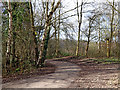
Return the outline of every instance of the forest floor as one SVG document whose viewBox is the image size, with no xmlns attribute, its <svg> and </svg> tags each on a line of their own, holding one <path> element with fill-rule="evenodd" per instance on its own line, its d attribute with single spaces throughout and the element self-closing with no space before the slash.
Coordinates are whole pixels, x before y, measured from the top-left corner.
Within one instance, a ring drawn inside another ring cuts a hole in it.
<svg viewBox="0 0 120 90">
<path fill-rule="evenodd" d="M 3 84 L 3 88 L 118 88 L 119 72 L 118 73 L 119 64 L 115 63 L 105 64 L 107 63 L 100 62 L 96 60 L 93 58 L 86 58 L 84 59 L 80 58 L 78 59 L 70 57 L 68 57 L 61 59 L 57 59 L 47 60 L 46 62 L 53 64 L 57 67 L 54 73 L 49 74 L 40 76 L 36 75 L 35 77 L 28 78 L 26 79 L 18 80 L 6 83 Z"/>
<path fill-rule="evenodd" d="M 31 70 L 31 72 L 27 72 L 19 74 L 15 73 L 17 74 L 8 75 L 4 76 L 2 76 L 2 83 L 12 82 L 15 81 L 29 78 L 33 77 L 40 76 L 48 74 L 53 73 L 55 72 L 56 66 L 50 63 L 45 63 L 45 67 Z"/>
</svg>

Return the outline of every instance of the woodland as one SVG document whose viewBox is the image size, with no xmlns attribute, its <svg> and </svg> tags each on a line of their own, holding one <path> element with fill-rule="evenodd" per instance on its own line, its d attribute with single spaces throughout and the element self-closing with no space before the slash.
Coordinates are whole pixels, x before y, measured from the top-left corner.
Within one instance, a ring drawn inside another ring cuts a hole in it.
<svg viewBox="0 0 120 90">
<path fill-rule="evenodd" d="M 88 0 L 73 0 L 73 3 L 71 4 L 65 0 L 45 0 L 47 1 L 41 0 L 30 0 L 26 2 L 12 2 L 9 0 L 1 3 L 2 11 L 2 73 L 3 77 L 8 78 L 12 75 L 22 75 L 25 73 L 30 73 L 31 71 L 46 67 L 46 66 L 50 64 L 46 64 L 46 60 L 57 58 L 67 57 L 71 57 L 80 58 L 80 57 L 87 58 L 95 58 L 99 61 L 106 60 L 105 64 L 112 63 L 119 63 L 120 55 L 120 2 L 116 2 L 115 0 L 110 0 L 112 1 L 107 0 L 104 2 L 99 2 L 93 1 L 89 2 Z"/>
</svg>

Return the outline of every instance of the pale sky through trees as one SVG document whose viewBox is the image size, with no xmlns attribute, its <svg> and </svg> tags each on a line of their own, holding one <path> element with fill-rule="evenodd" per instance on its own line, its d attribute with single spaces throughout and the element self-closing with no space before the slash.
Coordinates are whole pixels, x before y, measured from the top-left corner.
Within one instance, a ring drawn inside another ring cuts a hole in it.
<svg viewBox="0 0 120 90">
<path fill-rule="evenodd" d="M 64 10 L 66 11 L 71 9 L 75 7 L 76 5 L 77 0 L 64 0 L 65 1 L 62 0 L 63 4 L 63 6 L 65 6 Z M 107 3 L 109 1 L 110 2 L 114 1 L 112 0 L 83 0 L 84 1 L 88 3 L 92 2 L 96 3 L 97 6 L 97 3 Z M 82 26 L 82 29 L 84 29 L 84 26 L 86 24 L 88 24 L 88 21 L 86 20 L 86 16 L 89 16 L 89 12 L 85 12 L 87 13 L 83 13 L 83 22 L 81 26 Z M 77 16 L 72 16 L 74 17 L 69 18 L 70 21 L 74 23 L 75 27 L 77 27 L 78 23 L 77 22 Z M 90 6 L 83 8 L 83 12 L 89 10 L 90 10 L 97 8 L 91 5 Z M 76 10 L 72 11 L 68 13 L 67 14 L 69 15 L 77 13 L 76 12 Z M 78 33 L 74 33 L 75 38 L 73 38 L 77 40 L 77 36 L 76 38 L 77 34 Z M 106 23 L 108 23 L 109 24 L 107 19 L 106 17 L 106 21 L 103 25 Z M 82 0 L 79 0 L 77 1 L 79 1 L 79 5 L 80 5 Z M 82 37 L 85 41 L 86 39 L 86 37 L 85 39 L 83 35 Z M 114 0 L 116 2 L 120 1 L 120 0 Z M 106 13 L 105 11 L 104 13 Z M 86 21 L 87 21 L 87 22 L 86 23 Z M 78 28 L 76 28 L 76 29 L 77 29 Z M 84 25 L 83 25 L 83 24 L 84 24 Z"/>
<path fill-rule="evenodd" d="M 61 0 L 64 8 L 62 8 L 62 12 L 64 12 L 68 10 L 72 9 L 77 6 L 76 5 L 77 0 L 65 0 Z M 76 30 L 77 30 L 78 25 L 77 20 L 77 16 L 72 16 L 74 17 L 71 17 L 66 20 L 70 21 L 68 23 L 70 22 L 73 23 L 75 31 Z M 87 22 L 86 17 L 87 16 L 89 15 L 89 11 L 88 13 L 83 13 L 83 24 L 82 22 L 81 28 L 83 29 L 86 24 L 88 24 L 88 20 Z M 88 3 L 93 2 L 98 3 L 107 2 L 107 1 L 107 0 L 88 0 L 83 0 L 84 1 Z M 63 16 L 67 16 L 76 14 L 77 11 L 75 10 L 72 11 L 67 13 Z M 85 11 L 94 9 L 96 7 L 90 6 L 88 6 L 82 9 L 85 10 Z M 40 9 L 40 7 L 38 3 L 42 1 L 40 0 L 31 0 L 32 2 L 36 1 L 36 7 L 37 5 Z M 78 33 L 70 32 L 74 35 L 74 39 L 78 40 L 77 39 L 77 36 L 76 38 L 77 34 Z M 18 2 L 23 1 L 27 1 L 29 0 L 11 0 L 12 2 L 15 1 L 17 2 L 18 1 Z M 79 1 L 79 5 L 80 5 L 82 0 L 79 0 L 77 1 Z M 65 38 L 67 38 L 63 35 L 60 37 Z M 86 37 L 85 39 L 83 34 L 82 38 L 83 36 L 83 40 L 84 38 L 86 41 Z M 115 2 L 120 1 L 120 0 L 115 0 Z M 108 0 L 108 1 L 110 1 L 112 2 L 113 0 Z M 56 2 L 59 0 L 55 0 Z M 47 0 L 42 0 L 45 1 Z M 7 0 L 3 0 L 5 1 Z M 51 1 L 53 0 L 49 0 Z"/>
<path fill-rule="evenodd" d="M 62 10 L 62 12 L 72 9 L 77 6 L 76 5 L 77 0 L 65 0 L 61 0 L 64 7 Z M 68 18 L 68 21 L 73 23 L 73 24 L 75 28 L 73 28 L 77 30 L 78 23 L 77 22 L 77 16 L 73 16 L 73 17 Z M 83 22 L 81 26 L 82 28 L 82 30 L 87 23 L 88 25 L 88 20 L 87 22 L 86 17 L 87 15 L 88 17 L 89 13 L 83 13 Z M 107 0 L 84 0 L 83 1 L 90 3 L 88 2 L 93 2 L 98 3 L 107 2 Z M 67 13 L 64 15 L 66 16 L 77 14 L 75 13 L 78 11 L 74 10 L 72 11 Z M 91 10 L 95 8 L 91 6 L 86 7 L 88 8 L 83 8 L 83 10 Z M 70 32 L 74 35 L 74 39 L 78 40 L 77 39 L 77 36 L 76 38 L 77 34 L 78 33 Z M 80 5 L 82 0 L 78 0 L 79 1 L 79 5 Z M 63 34 L 62 38 L 66 38 Z M 120 1 L 120 0 L 115 0 L 115 2 Z M 13 1 L 19 1 L 17 0 L 10 0 Z M 36 3 L 37 2 L 39 2 L 39 0 L 36 0 Z M 34 0 L 30 0 L 34 2 L 35 0 Z M 83 35 L 83 39 L 86 39 L 84 37 Z M 112 0 L 108 0 L 109 1 L 114 1 Z M 56 2 L 59 0 L 55 0 Z M 39 3 L 35 4 L 38 5 L 39 8 L 39 5 L 37 4 Z M 45 1 L 47 0 L 42 0 Z M 26 0 L 22 0 L 24 1 Z M 53 0 L 49 0 L 51 1 Z"/>
</svg>

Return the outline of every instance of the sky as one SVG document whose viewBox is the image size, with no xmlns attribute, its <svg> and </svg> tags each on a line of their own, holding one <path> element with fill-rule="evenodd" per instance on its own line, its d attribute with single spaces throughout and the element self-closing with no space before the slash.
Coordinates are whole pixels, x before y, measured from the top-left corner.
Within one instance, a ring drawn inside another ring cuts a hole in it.
<svg viewBox="0 0 120 90">
<path fill-rule="evenodd" d="M 64 7 L 65 5 L 64 11 L 66 11 L 74 8 L 76 5 L 77 0 L 66 0 L 62 0 L 63 4 Z M 84 0 L 82 1 L 93 2 L 99 3 L 106 2 L 108 1 L 107 0 Z M 77 27 L 78 23 L 77 22 L 77 16 L 75 17 L 73 17 L 69 19 L 69 21 L 73 22 L 76 27 Z M 66 16 L 69 15 L 77 13 L 76 12 L 76 10 L 73 11 L 68 13 L 67 12 Z M 11 0 L 12 2 L 14 1 L 18 2 L 17 1 L 21 2 L 20 1 L 24 2 L 22 1 L 30 1 L 28 0 Z M 83 22 L 86 20 L 85 16 L 90 14 L 88 14 L 87 12 L 87 14 L 83 14 Z M 75 38 L 73 38 L 77 40 L 77 34 L 75 33 L 71 33 L 75 36 Z M 86 8 L 86 10 L 89 9 L 89 10 L 94 8 L 92 7 L 88 7 L 90 8 Z M 80 4 L 82 0 L 79 0 L 77 1 L 79 1 L 79 5 Z M 115 2 L 118 1 L 120 1 L 120 0 L 115 0 Z M 3 1 L 8 1 L 6 0 L 0 0 Z M 108 0 L 109 1 L 113 1 L 112 0 Z M 35 0 L 37 1 L 38 1 L 40 0 Z M 30 0 L 33 1 L 34 1 L 34 0 Z M 57 1 L 59 0 L 54 0 Z M 82 27 L 83 29 L 83 24 Z M 63 37 L 65 38 L 64 35 Z M 43 0 L 45 1 L 47 0 Z M 86 39 L 85 37 L 84 39 Z M 86 23 L 87 23 L 87 22 L 86 21 Z"/>
<path fill-rule="evenodd" d="M 64 12 L 74 8 L 76 5 L 77 0 L 62 0 L 62 3 L 64 7 L 62 10 L 64 10 L 61 12 Z M 74 24 L 75 28 L 73 28 L 77 31 L 78 29 L 77 30 L 78 25 L 77 20 L 77 16 L 73 16 L 75 17 L 72 17 L 68 19 L 70 23 L 71 22 Z M 86 16 L 89 16 L 89 13 L 84 13 L 82 18 L 83 20 L 84 26 L 82 23 L 81 28 L 83 29 L 86 23 L 87 26 L 88 22 L 86 22 Z M 107 0 L 84 0 L 82 1 L 93 2 L 98 3 L 107 2 Z M 77 11 L 75 10 L 73 11 L 72 11 L 68 13 L 65 14 L 65 16 L 73 15 L 76 14 Z M 70 30 L 72 29 L 69 30 L 72 35 L 74 35 L 74 39 L 77 40 L 77 35 L 78 37 L 77 33 L 78 32 L 74 33 L 73 31 Z M 88 7 L 86 8 L 82 8 L 85 10 L 91 10 L 95 7 Z M 65 39 L 66 38 L 64 34 L 65 33 L 61 33 L 62 36 L 61 37 Z M 84 35 L 82 36 L 84 40 L 86 40 L 88 39 L 84 36 L 86 35 Z M 82 0 L 78 0 L 80 6 Z M 59 0 L 55 0 L 56 2 Z M 117 1 L 119 0 L 115 0 L 115 2 Z M 39 0 L 35 0 L 38 1 L 39 3 Z M 108 0 L 111 1 L 113 0 Z M 45 1 L 47 0 L 43 0 Z"/>
<path fill-rule="evenodd" d="M 76 5 L 77 0 L 62 0 L 63 2 L 63 6 L 65 6 L 65 11 L 69 10 L 75 7 Z M 97 3 L 108 2 L 109 1 L 110 2 L 114 1 L 112 0 L 84 0 L 82 1 L 93 2 Z M 77 16 L 69 19 L 72 19 L 70 20 L 74 22 L 74 25 L 78 26 L 76 25 L 78 25 L 77 20 Z M 87 25 L 88 21 L 87 23 L 86 20 L 85 16 L 88 16 L 90 14 L 88 13 L 84 14 L 83 13 L 83 18 L 82 18 L 84 23 L 84 20 Z M 85 8 L 85 10 L 90 10 L 91 8 L 91 10 L 95 7 L 87 7 L 89 8 Z M 73 11 L 67 14 L 70 15 L 68 14 L 72 14 L 76 13 L 76 10 Z M 78 40 L 77 39 L 77 35 L 78 34 L 74 33 L 75 37 L 74 39 Z M 78 0 L 80 6 L 82 0 Z M 83 34 L 83 39 L 86 40 L 87 38 L 86 39 L 84 35 Z M 115 2 L 120 1 L 120 0 L 114 0 Z M 82 29 L 84 27 L 83 23 L 82 25 Z M 82 32 L 81 31 L 81 33 L 82 33 Z"/>
<path fill-rule="evenodd" d="M 77 0 L 64 0 L 63 2 L 63 6 L 65 6 L 64 12 L 65 11 L 66 11 L 74 8 L 76 5 Z M 74 24 L 76 28 L 75 28 L 77 32 L 78 29 L 78 27 L 77 16 L 75 16 L 68 19 L 72 22 L 74 23 L 72 24 Z M 69 32 L 74 35 L 74 39 L 77 40 L 78 36 L 77 38 L 78 35 L 76 31 L 75 33 L 73 32 Z M 75 10 L 73 11 L 72 11 L 66 14 L 66 16 L 69 15 L 73 14 L 72 15 L 75 14 L 76 14 L 77 11 Z M 84 16 L 82 18 L 84 23 L 85 22 L 86 22 L 85 24 L 89 23 L 87 22 L 86 21 L 86 20 L 85 16 L 89 14 L 87 13 L 82 15 Z M 86 38 L 84 34 L 83 36 L 81 31 L 82 38 L 85 40 L 87 40 L 87 38 Z M 89 9 L 89 10 L 94 8 L 90 7 L 87 7 L 89 8 L 85 8 L 86 10 Z M 80 6 L 82 0 L 78 0 Z M 90 1 L 86 1 L 88 2 L 92 2 L 94 0 L 88 0 Z M 84 28 L 84 26 L 82 23 L 81 28 Z M 64 36 L 62 36 L 62 38 L 67 38 Z M 87 0 L 83 0 L 85 1 Z M 84 8 L 82 9 L 84 10 Z"/>
</svg>

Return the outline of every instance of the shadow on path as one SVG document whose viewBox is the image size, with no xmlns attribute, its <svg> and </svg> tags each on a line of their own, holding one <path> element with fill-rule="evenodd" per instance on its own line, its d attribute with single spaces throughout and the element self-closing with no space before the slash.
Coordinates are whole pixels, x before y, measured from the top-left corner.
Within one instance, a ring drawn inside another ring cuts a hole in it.
<svg viewBox="0 0 120 90">
<path fill-rule="evenodd" d="M 52 60 L 47 60 L 47 62 L 49 62 L 57 66 L 57 68 L 55 72 L 55 73 L 50 74 L 42 76 L 40 76 L 32 78 L 20 80 L 12 82 L 6 83 L 2 85 L 4 89 L 5 88 L 65 88 L 69 87 L 69 86 L 71 83 L 72 82 L 76 79 L 77 79 L 79 74 L 80 68 L 80 67 L 75 64 L 73 64 L 69 62 L 60 61 Z"/>
</svg>

